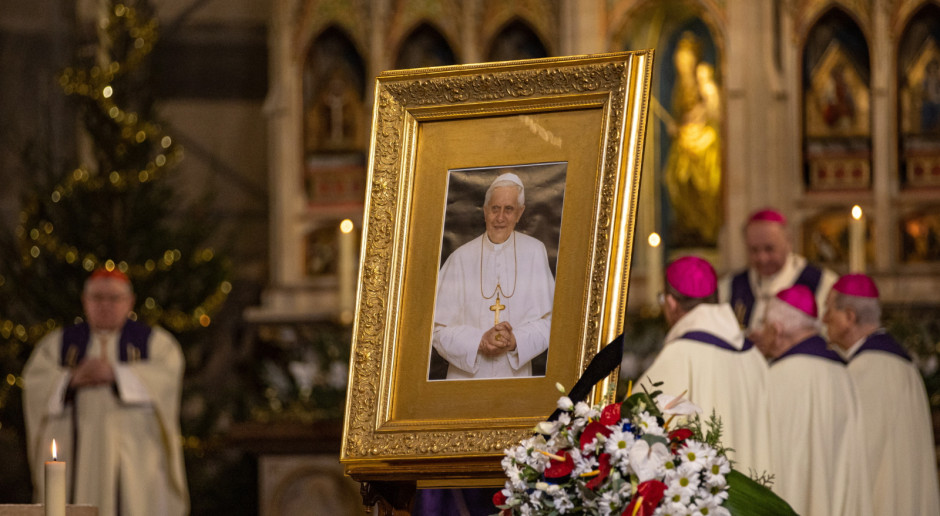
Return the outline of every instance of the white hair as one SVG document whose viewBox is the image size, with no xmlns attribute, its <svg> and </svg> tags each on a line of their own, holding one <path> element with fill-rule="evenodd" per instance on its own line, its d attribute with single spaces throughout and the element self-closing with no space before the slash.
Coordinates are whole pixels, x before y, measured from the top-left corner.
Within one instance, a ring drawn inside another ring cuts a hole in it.
<svg viewBox="0 0 940 516">
<path fill-rule="evenodd" d="M 489 205 L 493 189 L 500 187 L 514 187 L 518 189 L 517 202 L 518 207 L 525 206 L 524 188 L 518 177 L 513 174 L 504 174 L 493 181 L 485 193 L 484 206 Z M 512 179 L 504 178 L 506 176 L 512 176 Z"/>
<path fill-rule="evenodd" d="M 818 332 L 820 327 L 817 319 L 775 297 L 768 302 L 766 309 L 765 322 L 779 324 L 781 336 L 790 337 L 810 330 Z"/>
<path fill-rule="evenodd" d="M 880 326 L 882 312 L 880 302 L 877 298 L 869 298 L 844 294 L 840 292 L 833 290 L 833 302 L 836 308 L 843 310 L 849 309 L 855 312 L 856 316 L 857 324 L 866 324 Z"/>
</svg>

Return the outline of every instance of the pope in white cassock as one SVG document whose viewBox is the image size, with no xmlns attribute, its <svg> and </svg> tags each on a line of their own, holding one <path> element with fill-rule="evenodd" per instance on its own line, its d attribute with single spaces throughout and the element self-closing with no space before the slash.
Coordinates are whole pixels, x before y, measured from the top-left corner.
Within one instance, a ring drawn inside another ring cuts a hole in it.
<svg viewBox="0 0 940 516">
<path fill-rule="evenodd" d="M 56 439 L 59 459 L 67 462 L 67 498 L 69 503 L 95 505 L 100 516 L 176 516 L 188 514 L 189 502 L 180 440 L 179 411 L 184 362 L 178 343 L 169 333 L 128 319 L 135 302 L 129 279 L 120 271 L 99 269 L 85 283 L 81 298 L 87 322 L 53 331 L 38 343 L 24 369 L 23 401 L 26 422 L 27 444 L 36 500 L 42 500 L 44 487 L 44 461 L 50 460 L 50 443 Z"/>
<path fill-rule="evenodd" d="M 697 257 L 687 256 L 672 261 L 666 269 L 665 295 L 661 300 L 664 315 L 669 326 L 662 349 L 651 366 L 640 378 L 651 392 L 654 387 L 648 382 L 663 382 L 658 388 L 667 394 L 678 395 L 684 392 L 686 397 L 701 408 L 706 419 L 714 412 L 721 418 L 723 425 L 723 445 L 734 449 L 728 454 L 736 463 L 736 468 L 745 473 L 763 474 L 771 472 L 768 445 L 768 415 L 765 400 L 766 363 L 758 350 L 744 335 L 729 304 L 716 302 L 717 276 L 709 262 Z"/>
<path fill-rule="evenodd" d="M 503 173 L 487 189 L 483 207 L 486 232 L 455 250 L 446 260 L 439 273 L 432 343 L 435 350 L 448 362 L 447 379 L 464 379 L 526 377 L 532 375 L 531 360 L 548 349 L 554 289 L 554 280 L 549 267 L 546 249 L 540 241 L 514 230 L 525 208 L 524 187 L 519 177 L 512 173 Z"/>
<path fill-rule="evenodd" d="M 841 277 L 830 292 L 823 320 L 827 326 L 830 340 L 848 361 L 848 371 L 858 395 L 871 476 L 870 484 L 875 514 L 890 514 L 900 516 L 940 514 L 940 488 L 938 484 L 931 415 L 923 378 L 907 353 L 881 326 L 881 309 L 878 290 L 873 280 L 864 274 L 850 274 Z"/>
<path fill-rule="evenodd" d="M 789 503 L 795 512 L 803 516 L 865 516 L 873 514 L 858 399 L 844 361 L 839 354 L 828 348 L 826 341 L 819 335 L 818 312 L 812 291 L 804 285 L 796 285 L 777 294 L 767 305 L 764 334 L 766 340 L 756 341 L 770 361 L 767 376 L 767 386 L 770 421 L 770 438 L 772 466 L 775 476 L 772 489 Z"/>
</svg>

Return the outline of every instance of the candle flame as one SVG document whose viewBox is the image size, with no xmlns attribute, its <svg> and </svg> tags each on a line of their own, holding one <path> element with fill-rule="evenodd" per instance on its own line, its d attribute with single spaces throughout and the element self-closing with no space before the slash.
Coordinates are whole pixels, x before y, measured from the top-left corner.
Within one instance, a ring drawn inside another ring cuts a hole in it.
<svg viewBox="0 0 940 516">
<path fill-rule="evenodd" d="M 342 233 L 350 233 L 354 228 L 354 223 L 349 219 L 344 219 L 340 224 L 340 229 Z"/>
<path fill-rule="evenodd" d="M 57 449 L 55 439 L 52 440 L 51 448 L 51 452 L 53 460 L 54 461 L 58 460 L 57 459 Z"/>
<path fill-rule="evenodd" d="M 648 240 L 649 245 L 653 247 L 657 247 L 659 246 L 661 242 L 661 238 L 659 234 L 655 232 L 654 232 L 649 235 Z"/>
<path fill-rule="evenodd" d="M 851 210 L 851 216 L 856 220 L 860 220 L 863 214 L 861 207 L 858 205 L 854 205 Z"/>
</svg>

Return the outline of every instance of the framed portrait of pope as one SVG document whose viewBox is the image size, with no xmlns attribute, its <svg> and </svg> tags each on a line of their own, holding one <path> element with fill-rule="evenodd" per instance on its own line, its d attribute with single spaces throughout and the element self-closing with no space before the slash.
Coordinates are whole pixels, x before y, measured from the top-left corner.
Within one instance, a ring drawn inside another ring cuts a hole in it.
<svg viewBox="0 0 940 516">
<path fill-rule="evenodd" d="M 500 484 L 505 480 L 499 463 L 504 449 L 520 441 L 555 409 L 559 384 L 571 388 L 595 354 L 623 331 L 653 55 L 652 50 L 391 71 L 376 78 L 368 183 L 341 458 L 346 473 L 359 481 L 416 481 L 418 488 Z M 590 402 L 600 403 L 616 391 L 616 373 L 594 387 Z"/>
<path fill-rule="evenodd" d="M 441 267 L 438 277 L 428 380 L 466 380 L 544 376 L 548 352 L 560 226 L 563 206 L 566 163 L 559 162 L 448 170 L 447 195 L 441 250 Z"/>
</svg>

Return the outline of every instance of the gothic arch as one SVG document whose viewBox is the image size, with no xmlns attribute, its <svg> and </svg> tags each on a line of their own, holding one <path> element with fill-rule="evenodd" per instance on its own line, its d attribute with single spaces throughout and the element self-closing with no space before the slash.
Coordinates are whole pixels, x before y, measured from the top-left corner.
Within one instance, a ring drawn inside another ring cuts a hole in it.
<svg viewBox="0 0 940 516">
<path fill-rule="evenodd" d="M 420 68 L 432 66 L 440 66 L 456 64 L 459 62 L 454 52 L 453 47 L 444 35 L 429 22 L 422 22 L 412 29 L 402 41 L 395 54 L 394 65 L 395 69 L 406 68 Z"/>
<path fill-rule="evenodd" d="M 486 57 L 486 61 L 496 61 L 548 57 L 549 53 L 548 48 L 532 26 L 522 19 L 517 17 L 506 22 L 496 33 L 489 43 Z"/>
</svg>

